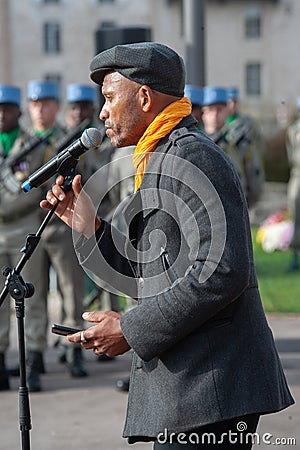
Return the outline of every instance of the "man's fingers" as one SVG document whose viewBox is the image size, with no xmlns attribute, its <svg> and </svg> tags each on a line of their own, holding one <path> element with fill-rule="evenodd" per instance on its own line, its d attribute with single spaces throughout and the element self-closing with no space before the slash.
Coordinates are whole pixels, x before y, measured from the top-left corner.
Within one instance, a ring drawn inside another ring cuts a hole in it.
<svg viewBox="0 0 300 450">
<path fill-rule="evenodd" d="M 72 183 L 72 187 L 75 195 L 78 197 L 82 189 L 81 180 L 81 174 L 80 176 L 79 174 L 75 176 Z"/>
<path fill-rule="evenodd" d="M 75 343 L 80 343 L 81 341 L 81 332 L 79 332 L 69 335 L 66 336 L 69 341 Z"/>
<path fill-rule="evenodd" d="M 99 321 L 103 320 L 103 313 L 99 311 L 96 311 L 92 312 L 84 312 L 82 316 L 84 320 L 91 322 L 101 322 Z"/>
<path fill-rule="evenodd" d="M 59 185 L 55 184 L 52 188 L 52 192 L 55 196 L 57 198 L 61 201 L 63 201 L 65 199 L 66 195 L 62 188 Z"/>
<path fill-rule="evenodd" d="M 51 190 L 49 190 L 46 195 L 46 200 L 52 205 L 54 205 L 58 203 L 58 199 L 57 198 L 53 193 Z"/>
<path fill-rule="evenodd" d="M 43 200 L 40 202 L 40 206 L 41 208 L 50 210 L 52 207 L 52 206 L 47 200 Z"/>
<path fill-rule="evenodd" d="M 62 175 L 58 175 L 55 181 L 57 185 L 62 185 L 64 182 L 64 177 Z"/>
</svg>

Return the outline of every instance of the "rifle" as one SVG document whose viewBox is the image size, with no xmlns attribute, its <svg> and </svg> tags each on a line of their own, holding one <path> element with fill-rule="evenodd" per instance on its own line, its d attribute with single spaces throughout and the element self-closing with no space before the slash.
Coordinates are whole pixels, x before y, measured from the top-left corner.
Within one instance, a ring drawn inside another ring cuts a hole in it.
<svg viewBox="0 0 300 450">
<path fill-rule="evenodd" d="M 1 161 L 0 162 L 0 172 L 6 168 L 11 168 L 23 160 L 29 153 L 35 149 L 42 143 L 47 140 L 51 133 L 51 131 L 44 136 L 43 137 L 35 136 L 31 136 L 22 146 L 20 150 L 17 154 L 9 155 L 5 158 L 2 157 Z"/>
<path fill-rule="evenodd" d="M 243 139 L 247 138 L 247 142 L 251 142 L 251 140 L 249 136 L 250 131 L 251 133 L 251 128 L 248 126 L 244 124 L 243 125 L 236 128 L 234 133 L 231 134 L 233 134 L 235 139 L 232 139 L 234 144 L 238 147 L 240 143 Z"/>
<path fill-rule="evenodd" d="M 47 140 L 51 134 L 50 130 L 45 136 L 41 137 L 35 135 L 30 137 L 22 146 L 20 150 L 17 154 L 9 155 L 1 160 L 0 161 L 0 174 L 4 168 L 12 168 L 20 162 L 30 153 L 34 150 L 41 144 Z M 81 134 L 88 124 L 90 120 L 86 119 L 77 126 L 73 128 L 58 142 L 57 147 L 57 153 L 58 153 L 71 144 L 73 140 L 81 136 Z"/>
<path fill-rule="evenodd" d="M 57 149 L 57 154 L 59 153 L 70 145 L 73 141 L 81 136 L 83 131 L 85 130 L 87 126 L 90 122 L 89 119 L 84 119 L 78 126 L 74 127 L 73 127 L 60 139 L 56 145 Z"/>
<path fill-rule="evenodd" d="M 11 169 L 20 162 L 30 153 L 34 150 L 41 144 L 47 140 L 51 133 L 52 132 L 48 132 L 44 137 L 33 136 L 23 145 L 18 153 L 9 156 L 0 160 L 0 184 L 4 184 L 9 191 L 13 193 L 17 193 L 20 189 L 20 184 L 15 178 Z M 80 137 L 83 131 L 89 123 L 89 119 L 86 119 L 77 126 L 73 128 L 58 142 L 57 147 L 57 153 L 58 153 L 70 145 L 76 138 Z"/>
<path fill-rule="evenodd" d="M 3 156 L 0 160 L 0 184 L 6 187 L 7 190 L 14 194 L 20 191 L 20 183 L 15 177 L 13 173 L 12 168 L 20 162 L 31 152 L 35 149 L 42 143 L 50 136 L 51 132 L 48 132 L 45 136 L 41 137 L 37 136 L 33 136 L 25 142 L 17 154 L 8 155 L 5 159 Z"/>
<path fill-rule="evenodd" d="M 226 141 L 224 129 L 221 129 L 209 136 L 213 141 L 214 142 L 219 145 L 219 143 L 223 138 Z"/>
</svg>

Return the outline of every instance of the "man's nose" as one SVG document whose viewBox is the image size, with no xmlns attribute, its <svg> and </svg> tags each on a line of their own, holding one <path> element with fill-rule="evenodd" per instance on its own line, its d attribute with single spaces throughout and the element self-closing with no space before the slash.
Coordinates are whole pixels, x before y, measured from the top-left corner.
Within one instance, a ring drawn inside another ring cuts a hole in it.
<svg viewBox="0 0 300 450">
<path fill-rule="evenodd" d="M 104 106 L 103 106 L 101 110 L 100 109 L 99 118 L 101 120 L 106 120 L 108 117 L 108 113 Z"/>
</svg>

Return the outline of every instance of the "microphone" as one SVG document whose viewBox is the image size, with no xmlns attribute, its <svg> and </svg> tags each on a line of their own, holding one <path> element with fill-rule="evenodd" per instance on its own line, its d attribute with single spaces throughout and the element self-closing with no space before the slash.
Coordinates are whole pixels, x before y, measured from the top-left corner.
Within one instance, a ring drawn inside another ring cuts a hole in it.
<svg viewBox="0 0 300 450">
<path fill-rule="evenodd" d="M 101 132 L 96 128 L 87 128 L 83 133 L 80 138 L 76 140 L 69 146 L 53 157 L 46 163 L 32 174 L 28 178 L 21 186 L 24 192 L 29 192 L 33 187 L 37 188 L 54 175 L 61 172 L 63 170 L 74 168 L 74 163 L 79 160 L 79 157 L 88 150 L 96 148 L 102 143 L 103 137 Z"/>
</svg>

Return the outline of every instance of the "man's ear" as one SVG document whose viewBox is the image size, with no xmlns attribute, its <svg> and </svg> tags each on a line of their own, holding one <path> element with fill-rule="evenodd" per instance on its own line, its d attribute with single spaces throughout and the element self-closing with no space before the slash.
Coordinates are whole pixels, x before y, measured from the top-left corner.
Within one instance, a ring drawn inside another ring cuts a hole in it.
<svg viewBox="0 0 300 450">
<path fill-rule="evenodd" d="M 149 112 L 151 109 L 153 105 L 153 93 L 151 89 L 151 88 L 146 85 L 143 85 L 139 90 L 139 96 L 141 107 L 144 113 L 145 112 Z"/>
</svg>

